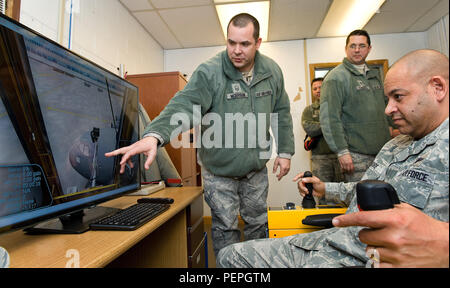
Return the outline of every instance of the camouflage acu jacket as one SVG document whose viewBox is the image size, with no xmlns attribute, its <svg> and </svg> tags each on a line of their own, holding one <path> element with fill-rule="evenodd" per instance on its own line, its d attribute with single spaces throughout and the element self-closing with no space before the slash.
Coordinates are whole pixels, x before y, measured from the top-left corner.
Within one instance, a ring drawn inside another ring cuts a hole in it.
<svg viewBox="0 0 450 288">
<path fill-rule="evenodd" d="M 388 182 L 396 189 L 401 202 L 405 202 L 421 210 L 426 214 L 440 221 L 449 222 L 449 122 L 448 117 L 438 128 L 423 138 L 416 141 L 409 136 L 401 135 L 388 142 L 379 153 L 371 166 L 364 175 L 363 179 L 376 179 Z M 363 265 L 369 260 L 365 253 L 366 245 L 359 241 L 358 234 L 361 227 L 349 227 L 347 228 L 333 228 L 306 234 L 300 234 L 292 239 L 290 243 L 298 247 L 308 250 L 319 250 L 324 249 L 332 257 L 336 257 L 339 264 L 345 266 Z M 357 183 L 326 183 L 326 198 L 349 203 L 348 213 L 357 211 L 355 187 Z M 340 253 L 332 253 L 336 251 Z"/>
<path fill-rule="evenodd" d="M 320 123 L 320 101 L 316 101 L 310 105 L 305 108 L 302 114 L 301 121 L 302 126 L 305 132 L 311 137 L 318 137 L 318 142 L 316 147 L 311 150 L 313 156 L 314 155 L 335 154 L 329 147 L 322 134 Z"/>
</svg>

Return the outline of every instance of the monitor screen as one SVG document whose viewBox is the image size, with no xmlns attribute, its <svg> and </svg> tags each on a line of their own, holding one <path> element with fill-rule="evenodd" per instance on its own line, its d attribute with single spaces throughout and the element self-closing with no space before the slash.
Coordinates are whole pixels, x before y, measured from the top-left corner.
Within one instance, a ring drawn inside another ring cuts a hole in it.
<svg viewBox="0 0 450 288">
<path fill-rule="evenodd" d="M 119 157 L 106 158 L 105 153 L 133 143 L 139 138 L 138 104 L 138 88 L 132 84 L 37 33 L 6 17 L 0 15 L 0 221 L 0 232 L 25 227 L 47 219 L 83 209 L 122 195 L 140 188 L 139 157 L 133 157 L 134 168 L 127 167 L 126 173 L 119 174 Z"/>
</svg>

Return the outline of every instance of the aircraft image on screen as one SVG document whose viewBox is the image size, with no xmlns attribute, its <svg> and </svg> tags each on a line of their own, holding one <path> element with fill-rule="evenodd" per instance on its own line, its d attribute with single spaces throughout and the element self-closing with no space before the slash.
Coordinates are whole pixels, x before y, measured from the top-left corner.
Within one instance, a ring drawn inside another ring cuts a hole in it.
<svg viewBox="0 0 450 288">
<path fill-rule="evenodd" d="M 69 194 L 81 191 L 87 188 L 97 186 L 93 182 L 93 174 L 99 174 L 95 176 L 97 184 L 108 185 L 114 182 L 113 159 L 104 157 L 104 153 L 116 147 L 118 128 L 118 117 L 120 116 L 123 98 L 111 93 L 111 104 L 106 86 L 100 87 L 88 79 L 82 79 L 68 74 L 62 67 L 53 67 L 49 69 L 46 64 L 31 57 L 30 64 L 33 73 L 36 90 L 53 154 L 58 171 L 64 170 L 64 173 L 59 173 L 64 194 Z M 99 107 L 112 107 L 112 109 L 99 109 Z M 67 92 L 72 97 L 63 97 Z M 98 135 L 93 137 L 96 130 Z"/>
</svg>

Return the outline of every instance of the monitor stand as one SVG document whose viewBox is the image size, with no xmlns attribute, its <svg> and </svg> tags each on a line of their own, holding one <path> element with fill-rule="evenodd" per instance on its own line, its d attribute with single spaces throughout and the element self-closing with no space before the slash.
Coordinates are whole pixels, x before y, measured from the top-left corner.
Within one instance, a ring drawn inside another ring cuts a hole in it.
<svg viewBox="0 0 450 288">
<path fill-rule="evenodd" d="M 89 224 L 98 219 L 115 213 L 122 209 L 108 207 L 97 206 L 90 208 L 67 214 L 58 218 L 51 219 L 47 221 L 38 224 L 30 228 L 24 229 L 25 233 L 34 235 L 39 234 L 80 234 L 85 232 L 90 229 Z"/>
</svg>

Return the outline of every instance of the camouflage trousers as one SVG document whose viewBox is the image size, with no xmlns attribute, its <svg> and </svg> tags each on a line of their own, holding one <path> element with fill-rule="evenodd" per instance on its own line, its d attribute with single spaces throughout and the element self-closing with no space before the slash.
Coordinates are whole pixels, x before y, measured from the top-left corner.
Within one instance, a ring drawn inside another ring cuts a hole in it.
<svg viewBox="0 0 450 288">
<path fill-rule="evenodd" d="M 238 179 L 213 175 L 213 174 L 202 168 L 202 172 L 205 200 L 211 209 L 212 223 L 211 234 L 214 252 L 216 256 L 221 248 L 240 241 L 241 235 L 238 225 L 238 213 L 244 221 L 244 240 L 267 238 L 267 206 L 268 184 L 267 167 L 259 171 L 250 173 L 246 176 Z"/>
<path fill-rule="evenodd" d="M 352 256 L 342 252 L 330 246 L 323 247 L 319 250 L 309 250 L 298 247 L 291 243 L 292 238 L 307 236 L 309 233 L 295 235 L 279 238 L 261 239 L 237 243 L 226 247 L 219 252 L 216 258 L 216 266 L 222 268 L 328 268 L 364 266 L 365 264 L 358 259 Z"/>
<path fill-rule="evenodd" d="M 322 154 L 318 155 L 311 155 L 311 169 L 314 176 L 318 177 L 321 181 L 326 182 L 340 182 L 344 180 L 344 177 L 336 154 Z M 326 200 L 323 198 L 319 199 L 318 203 L 323 205 L 328 204 L 337 204 Z"/>
<path fill-rule="evenodd" d="M 324 182 L 341 182 L 343 179 L 343 177 L 338 159 L 336 154 L 324 154 L 320 155 L 311 155 L 311 167 L 313 175 L 314 175 Z"/>
<path fill-rule="evenodd" d="M 359 182 L 367 170 L 372 164 L 376 156 L 372 155 L 368 155 L 352 152 L 350 152 L 352 159 L 354 167 L 354 171 L 352 174 L 344 173 L 344 178 L 345 182 Z"/>
</svg>

